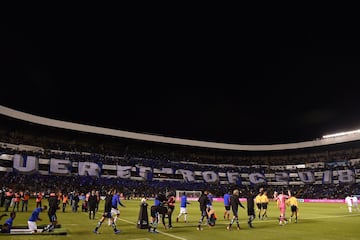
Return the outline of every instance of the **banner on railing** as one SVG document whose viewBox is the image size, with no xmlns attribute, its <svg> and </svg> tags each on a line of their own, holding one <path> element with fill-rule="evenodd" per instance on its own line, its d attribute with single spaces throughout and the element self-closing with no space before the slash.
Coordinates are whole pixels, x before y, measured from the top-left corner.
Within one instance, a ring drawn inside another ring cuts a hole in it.
<svg viewBox="0 0 360 240">
<path fill-rule="evenodd" d="M 130 179 L 146 181 L 158 180 L 192 182 L 201 182 L 221 184 L 254 185 L 289 185 L 312 184 L 326 184 L 341 183 L 348 184 L 360 182 L 360 169 L 329 170 L 313 169 L 307 171 L 303 168 L 299 169 L 293 168 L 285 171 L 277 170 L 268 170 L 272 173 L 257 172 L 247 173 L 232 171 L 226 171 L 225 173 L 221 167 L 217 171 L 215 166 L 211 166 L 211 170 L 205 170 L 202 166 L 202 171 L 194 169 L 174 168 L 165 167 L 159 168 L 148 166 L 137 165 L 133 166 L 123 165 L 114 165 L 83 161 L 73 161 L 66 159 L 58 159 L 54 158 L 48 159 L 40 159 L 34 156 L 28 156 L 17 154 L 11 155 L 5 154 L 1 154 L 0 159 L 0 171 L 15 171 L 19 173 L 26 174 L 38 173 L 43 174 L 67 176 L 74 176 L 113 177 L 125 179 Z M 12 160 L 12 167 L 8 165 Z"/>
</svg>

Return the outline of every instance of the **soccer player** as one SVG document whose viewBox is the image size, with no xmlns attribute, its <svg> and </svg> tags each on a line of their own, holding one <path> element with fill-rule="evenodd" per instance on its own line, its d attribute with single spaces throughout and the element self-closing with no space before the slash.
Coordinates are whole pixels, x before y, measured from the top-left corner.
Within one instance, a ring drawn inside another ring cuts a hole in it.
<svg viewBox="0 0 360 240">
<path fill-rule="evenodd" d="M 358 199 L 356 195 L 354 195 L 352 196 L 353 206 L 355 210 L 360 211 L 360 210 L 358 206 Z"/>
<path fill-rule="evenodd" d="M 104 222 L 106 218 L 109 218 L 111 222 L 111 225 L 113 229 L 115 234 L 117 234 L 121 232 L 121 231 L 117 229 L 113 218 L 111 212 L 112 206 L 112 202 L 114 190 L 110 189 L 112 190 L 109 190 L 105 198 L 104 212 L 102 216 L 102 217 L 97 224 L 97 225 L 93 231 L 95 234 L 99 234 L 98 230 L 101 226 L 103 222 Z"/>
<path fill-rule="evenodd" d="M 10 214 L 10 218 L 8 218 L 2 226 L 1 233 L 10 233 L 12 228 L 13 222 L 16 216 L 16 213 L 15 212 L 11 212 Z"/>
<path fill-rule="evenodd" d="M 206 218 L 208 224 L 209 220 L 208 215 L 206 209 L 207 211 L 207 206 L 209 202 L 209 200 L 207 196 L 208 192 L 207 191 L 203 191 L 201 195 L 198 200 L 200 208 L 201 216 L 199 221 L 198 224 L 197 230 L 203 230 L 203 228 L 201 226 L 203 222 L 204 218 Z"/>
<path fill-rule="evenodd" d="M 187 197 L 185 192 L 183 192 L 183 193 L 180 200 L 180 212 L 176 219 L 176 222 L 178 222 L 180 217 L 183 215 L 184 215 L 184 220 L 185 224 L 187 221 L 187 204 L 191 204 L 187 201 Z"/>
<path fill-rule="evenodd" d="M 57 217 L 56 212 L 58 208 L 59 210 L 59 206 L 60 200 L 59 202 L 58 196 L 56 196 L 55 192 L 51 192 L 48 199 L 49 208 L 48 209 L 48 215 L 50 222 L 50 224 L 45 227 L 42 232 L 47 232 L 45 231 L 52 232 L 55 227 L 55 226 L 57 223 Z"/>
<path fill-rule="evenodd" d="M 231 196 L 230 192 L 226 192 L 223 197 L 223 201 L 225 209 L 224 215 L 224 219 L 225 219 L 229 220 L 230 216 L 230 196 Z"/>
<path fill-rule="evenodd" d="M 252 190 L 249 190 L 247 197 L 247 206 L 248 220 L 248 224 L 250 228 L 253 228 L 252 222 L 255 218 L 255 197 L 256 197 Z"/>
<path fill-rule="evenodd" d="M 165 195 L 162 193 L 160 193 L 156 195 L 154 202 L 154 206 L 158 207 L 153 209 L 155 210 L 157 214 L 156 215 L 158 219 L 155 221 L 159 222 L 160 218 L 162 219 L 162 223 L 163 223 L 165 230 L 167 227 L 165 223 L 165 218 L 168 211 L 167 207 L 164 205 L 167 203 L 167 199 Z"/>
<path fill-rule="evenodd" d="M 352 207 L 353 203 L 352 198 L 348 195 L 347 197 L 346 195 L 345 202 L 347 204 L 349 213 L 353 212 L 352 211 Z"/>
<path fill-rule="evenodd" d="M 28 220 L 28 227 L 32 234 L 33 233 L 37 233 L 38 229 L 37 228 L 37 221 L 41 221 L 42 220 L 39 216 L 41 211 L 47 210 L 47 206 L 43 206 L 43 207 L 36 208 L 32 213 Z"/>
<path fill-rule="evenodd" d="M 238 215 L 238 206 L 242 207 L 244 210 L 245 208 L 240 201 L 240 191 L 237 189 L 236 188 L 233 192 L 233 194 L 230 199 L 230 204 L 232 209 L 233 215 L 233 217 L 230 222 L 228 226 L 227 225 L 227 230 L 231 230 L 232 225 L 235 221 L 237 225 L 237 229 L 240 230 L 240 227 Z"/>
<path fill-rule="evenodd" d="M 215 226 L 216 220 L 217 220 L 217 216 L 213 208 L 207 208 L 208 219 L 208 223 L 209 227 L 211 227 Z"/>
<path fill-rule="evenodd" d="M 172 215 L 175 208 L 175 202 L 176 200 L 173 192 L 169 192 L 168 194 L 168 198 L 166 204 L 167 202 L 168 209 L 167 213 L 168 219 L 168 228 L 171 229 L 172 227 Z"/>
<path fill-rule="evenodd" d="M 297 223 L 298 217 L 298 202 L 296 197 L 295 196 L 291 196 L 288 200 L 288 203 L 291 209 L 291 215 L 289 220 L 290 220 L 291 223 L 293 216 L 295 216 L 295 223 Z"/>
<path fill-rule="evenodd" d="M 287 224 L 287 220 L 285 216 L 286 210 L 286 200 L 290 198 L 291 194 L 289 190 L 288 191 L 288 195 L 285 195 L 282 190 L 280 194 L 279 194 L 276 192 L 274 192 L 274 198 L 277 202 L 277 207 L 279 208 L 280 212 L 280 214 L 279 225 L 284 226 L 282 225 Z"/>
<path fill-rule="evenodd" d="M 114 219 L 114 223 L 116 224 L 117 219 L 120 215 L 120 210 L 118 209 L 118 205 L 122 206 L 120 207 L 125 207 L 125 206 L 121 201 L 120 196 L 120 192 L 116 191 L 114 194 L 112 198 L 112 204 L 111 213 Z"/>
<path fill-rule="evenodd" d="M 151 218 L 152 220 L 149 226 L 148 231 L 154 233 L 158 233 L 158 231 L 156 230 L 158 226 L 160 216 L 161 216 L 163 225 L 165 225 L 164 226 L 166 230 L 165 217 L 167 210 L 167 208 L 161 205 L 152 205 L 150 209 Z"/>
</svg>

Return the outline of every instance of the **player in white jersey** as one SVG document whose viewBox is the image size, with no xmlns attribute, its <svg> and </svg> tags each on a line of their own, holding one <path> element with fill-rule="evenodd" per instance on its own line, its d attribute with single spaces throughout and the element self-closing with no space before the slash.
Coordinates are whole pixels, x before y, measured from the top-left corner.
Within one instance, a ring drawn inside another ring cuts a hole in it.
<svg viewBox="0 0 360 240">
<path fill-rule="evenodd" d="M 351 213 L 352 212 L 353 200 L 351 196 L 349 194 L 347 197 L 346 195 L 345 202 L 347 204 L 349 213 Z"/>
</svg>

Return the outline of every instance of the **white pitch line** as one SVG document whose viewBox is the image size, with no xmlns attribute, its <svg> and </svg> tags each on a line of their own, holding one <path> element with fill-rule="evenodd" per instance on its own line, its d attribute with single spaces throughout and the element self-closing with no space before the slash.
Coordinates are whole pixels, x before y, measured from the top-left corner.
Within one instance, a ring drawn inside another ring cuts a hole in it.
<svg viewBox="0 0 360 240">
<path fill-rule="evenodd" d="M 188 240 L 185 238 L 179 237 L 175 235 L 167 233 L 160 231 L 157 229 L 157 231 L 161 234 L 163 234 L 173 238 L 183 240 Z M 133 224 L 137 224 L 135 223 L 134 222 L 119 218 L 118 219 L 118 220 L 128 223 Z"/>
<path fill-rule="evenodd" d="M 137 238 L 135 239 L 128 239 L 131 240 L 152 240 L 148 238 Z"/>
<path fill-rule="evenodd" d="M 322 219 L 331 218 L 337 218 L 346 217 L 359 216 L 360 214 L 352 214 L 350 213 L 346 215 L 339 215 L 335 216 L 331 215 L 323 216 L 308 218 L 299 218 L 299 220 L 304 219 L 308 220 L 309 219 L 319 219 L 324 218 Z M 184 240 L 188 240 L 185 238 L 179 237 L 175 235 L 167 233 L 160 231 L 157 229 L 159 233 L 177 239 Z M 271 221 L 279 221 L 276 219 L 268 219 L 270 220 L 260 221 L 255 221 L 254 219 L 254 223 L 263 223 Z M 118 218 L 118 220 L 131 224 L 136 224 L 136 223 L 124 219 Z M 147 238 L 141 238 L 139 239 L 131 239 L 134 240 L 151 240 Z M 63 224 L 66 225 L 70 225 L 70 224 Z M 72 224 L 71 225 L 75 225 L 76 224 Z M 101 213 L 97 213 L 100 214 L 101 216 Z"/>
<path fill-rule="evenodd" d="M 175 235 L 167 233 L 160 231 L 157 228 L 158 233 L 163 234 L 176 239 L 183 240 L 188 240 L 185 238 L 179 237 Z M 127 223 L 136 225 L 136 223 L 134 222 L 119 218 L 117 219 L 119 220 Z M 96 213 L 99 214 L 101 215 L 101 213 Z M 146 238 L 143 239 L 146 240 Z M 149 234 L 151 234 L 150 232 Z M 136 240 L 135 238 L 134 240 Z"/>
<path fill-rule="evenodd" d="M 182 240 L 187 240 L 187 239 L 180 237 L 170 234 L 164 232 L 158 231 L 160 233 L 168 236 L 171 237 Z"/>
<path fill-rule="evenodd" d="M 324 219 L 329 218 L 337 218 L 348 217 L 359 216 L 360 214 L 360 213 L 356 214 L 352 214 L 350 213 L 347 215 L 335 215 L 337 216 L 331 215 L 326 215 L 326 216 L 324 215 L 320 217 L 321 216 L 309 218 L 300 218 L 303 219 L 317 219 L 326 218 Z"/>
</svg>

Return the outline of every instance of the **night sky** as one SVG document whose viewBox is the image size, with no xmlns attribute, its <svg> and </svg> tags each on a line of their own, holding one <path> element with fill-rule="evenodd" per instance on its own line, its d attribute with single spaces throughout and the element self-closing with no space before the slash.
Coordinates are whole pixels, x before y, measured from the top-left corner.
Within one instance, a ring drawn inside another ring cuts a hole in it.
<svg viewBox="0 0 360 240">
<path fill-rule="evenodd" d="M 268 28 L 262 29 L 242 29 L 238 31 L 230 31 L 219 26 L 196 28 L 183 28 L 177 25 L 169 29 L 161 26 L 155 27 L 144 24 L 140 26 L 116 30 L 113 25 L 102 26 L 79 24 L 52 26 L 41 24 L 0 24 L 1 35 L 5 37 L 1 46 L 1 86 L 0 104 L 31 113 L 58 119 L 137 132 L 201 140 L 245 144 L 271 144 L 312 140 L 332 132 L 360 129 L 360 113 L 358 105 L 360 99 L 359 82 L 359 39 L 356 31 L 328 30 L 321 28 L 284 30 Z"/>
</svg>

